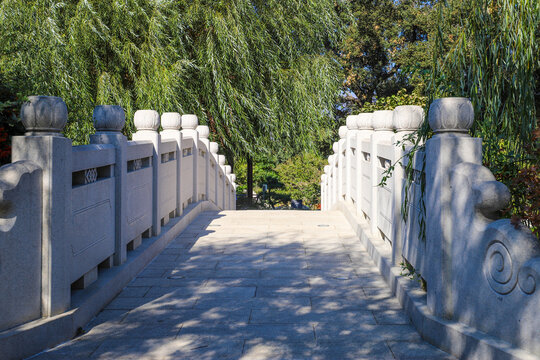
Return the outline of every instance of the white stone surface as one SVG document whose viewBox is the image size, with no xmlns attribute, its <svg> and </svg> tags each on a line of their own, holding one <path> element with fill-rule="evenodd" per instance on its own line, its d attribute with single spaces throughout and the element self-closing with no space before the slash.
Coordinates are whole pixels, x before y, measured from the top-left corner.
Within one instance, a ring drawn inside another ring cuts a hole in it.
<svg viewBox="0 0 540 360">
<path fill-rule="evenodd" d="M 0 167 L 0 294 L 0 307 L 2 314 L 0 318 L 0 331 L 4 330 L 41 317 L 41 282 L 42 266 L 41 253 L 42 249 L 41 238 L 42 203 L 42 172 L 40 167 L 29 161 L 20 161 Z"/>
<path fill-rule="evenodd" d="M 97 132 L 121 132 L 125 124 L 125 113 L 122 107 L 115 105 L 99 105 L 94 108 L 93 115 L 93 123 L 95 128 Z"/>
<path fill-rule="evenodd" d="M 429 116 L 428 120 L 431 128 L 437 133 L 445 132 L 460 133 L 466 133 L 471 128 L 474 121 L 474 110 L 471 101 L 466 98 L 453 98 L 443 98 L 434 100 L 430 107 Z"/>
<path fill-rule="evenodd" d="M 175 112 L 166 112 L 168 113 L 163 113 L 161 117 L 161 125 L 164 131 L 165 130 L 176 130 L 174 131 L 180 130 L 181 126 L 181 116 L 179 113 Z"/>
<path fill-rule="evenodd" d="M 68 115 L 67 106 L 61 98 L 52 96 L 29 96 L 27 101 L 23 104 L 21 110 L 21 120 L 24 126 L 27 131 L 26 135 L 55 135 L 60 133 L 67 123 Z"/>
<path fill-rule="evenodd" d="M 134 123 L 137 131 L 146 131 L 144 130 L 156 132 L 160 125 L 160 117 L 158 112 L 154 110 L 137 110 L 134 115 Z"/>
</svg>

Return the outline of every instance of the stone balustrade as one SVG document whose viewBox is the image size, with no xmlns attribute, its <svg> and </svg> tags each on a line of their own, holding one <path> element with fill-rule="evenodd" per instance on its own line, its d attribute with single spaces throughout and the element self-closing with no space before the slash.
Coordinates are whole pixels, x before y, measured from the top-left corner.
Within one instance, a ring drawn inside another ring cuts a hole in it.
<svg viewBox="0 0 540 360">
<path fill-rule="evenodd" d="M 321 178 L 321 201 L 323 210 L 337 209 L 344 212 L 419 331 L 425 339 L 460 358 L 505 359 L 528 359 L 540 356 L 540 248 L 540 241 L 525 226 L 513 226 L 508 219 L 498 219 L 498 213 L 507 206 L 510 196 L 507 188 L 496 180 L 491 172 L 482 165 L 482 139 L 469 137 L 468 131 L 473 124 L 474 114 L 471 102 L 464 98 L 442 98 L 431 103 L 428 121 L 435 135 L 410 159 L 408 155 L 412 146 L 409 136 L 424 123 L 424 110 L 417 106 L 398 106 L 394 111 L 380 111 L 349 116 L 346 127 L 339 128 L 339 141 L 334 144 L 332 154 Z M 408 262 L 425 281 L 427 291 L 419 290 L 412 282 L 398 275 Z"/>
<path fill-rule="evenodd" d="M 21 109 L 21 117 L 28 133 L 12 138 L 12 163 L 0 168 L 0 321 L 0 349 L 7 358 L 27 342 L 33 343 L 26 353 L 31 353 L 70 337 L 122 289 L 133 276 L 176 236 L 202 210 L 233 210 L 236 204 L 235 178 L 223 155 L 217 155 L 218 145 L 210 142 L 208 126 L 198 126 L 197 116 L 166 112 L 161 116 L 154 110 L 138 110 L 134 116 L 136 131 L 131 142 L 121 133 L 125 123 L 124 110 L 118 106 L 96 106 L 93 115 L 95 134 L 90 135 L 90 145 L 76 146 L 60 133 L 67 122 L 67 107 L 60 97 L 31 96 Z M 57 335 L 32 339 L 32 331 L 42 332 L 51 324 L 59 321 L 70 322 L 69 326 L 64 324 Z"/>
</svg>

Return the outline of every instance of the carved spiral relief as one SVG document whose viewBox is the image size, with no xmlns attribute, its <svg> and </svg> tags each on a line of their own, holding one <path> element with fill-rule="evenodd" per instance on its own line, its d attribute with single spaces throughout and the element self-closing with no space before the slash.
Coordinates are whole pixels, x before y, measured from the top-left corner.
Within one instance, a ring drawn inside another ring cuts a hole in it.
<svg viewBox="0 0 540 360">
<path fill-rule="evenodd" d="M 536 258 L 529 261 L 523 265 L 519 272 L 518 279 L 518 283 L 521 290 L 525 293 L 530 295 L 534 293 L 536 289 L 536 285 L 540 280 L 540 259 Z"/>
<path fill-rule="evenodd" d="M 511 255 L 507 247 L 502 242 L 495 240 L 488 246 L 483 268 L 486 277 L 491 288 L 496 292 L 503 295 L 511 292 L 515 288 L 517 281 L 517 273 L 514 269 L 514 265 L 512 261 Z"/>
</svg>

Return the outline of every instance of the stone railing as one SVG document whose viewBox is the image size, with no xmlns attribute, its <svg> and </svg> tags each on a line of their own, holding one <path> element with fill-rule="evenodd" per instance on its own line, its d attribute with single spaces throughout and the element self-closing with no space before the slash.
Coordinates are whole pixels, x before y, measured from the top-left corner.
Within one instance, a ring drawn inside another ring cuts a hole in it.
<svg viewBox="0 0 540 360">
<path fill-rule="evenodd" d="M 470 100 L 462 98 L 437 99 L 431 104 L 428 121 L 435 134 L 414 157 L 407 187 L 405 172 L 411 146 L 406 135 L 418 129 L 424 120 L 423 110 L 416 106 L 399 106 L 393 111 L 377 111 L 348 117 L 346 126 L 340 128 L 338 141 L 321 178 L 322 210 L 337 209 L 343 211 L 388 281 L 415 325 L 425 339 L 459 357 L 468 358 L 526 359 L 540 357 L 540 243 L 526 227 L 512 225 L 509 219 L 497 219 L 498 213 L 507 206 L 510 199 L 509 190 L 501 183 L 496 181 L 492 173 L 482 165 L 482 139 L 469 137 L 468 132 L 473 123 L 474 113 Z M 421 291 L 411 281 L 399 276 L 403 265 L 409 263 L 425 281 L 427 292 Z M 387 171 L 391 166 L 395 167 L 389 177 Z M 403 215 L 404 204 L 408 214 Z"/>
<path fill-rule="evenodd" d="M 218 145 L 209 141 L 209 129 L 205 126 L 198 126 L 197 116 L 166 113 L 161 116 L 154 110 L 140 110 L 135 113 L 134 120 L 137 131 L 130 142 L 121 132 L 125 122 L 124 110 L 118 106 L 97 106 L 94 110 L 93 120 L 96 131 L 90 138 L 90 145 L 72 146 L 71 140 L 60 135 L 67 121 L 67 108 L 61 98 L 35 96 L 22 106 L 21 117 L 27 131 L 26 136 L 12 137 L 12 163 L 0 168 L 0 313 L 0 346 L 3 358 L 21 357 L 68 338 L 116 295 L 132 276 L 145 265 L 201 211 L 236 209 L 235 177 L 222 155 L 217 155 Z M 55 334 L 40 342 L 28 329 L 41 331 L 55 321 L 46 319 L 65 318 L 74 308 L 79 310 L 68 330 L 51 327 Z M 102 274 L 115 281 L 98 281 Z M 116 274 L 124 272 L 120 279 L 109 274 L 106 269 Z M 157 132 L 161 124 L 163 131 Z"/>
</svg>

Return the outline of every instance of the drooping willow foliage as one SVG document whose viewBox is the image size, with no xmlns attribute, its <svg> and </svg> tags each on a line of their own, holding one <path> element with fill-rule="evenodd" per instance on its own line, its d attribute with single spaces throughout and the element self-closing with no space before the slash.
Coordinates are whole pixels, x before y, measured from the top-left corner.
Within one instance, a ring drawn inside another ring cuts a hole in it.
<svg viewBox="0 0 540 360">
<path fill-rule="evenodd" d="M 540 46 L 538 38 L 540 34 L 540 2 L 533 0 L 445 0 L 438 4 L 438 26 L 433 57 L 433 65 L 427 92 L 429 105 L 434 98 L 450 96 L 461 96 L 471 98 L 475 111 L 475 122 L 470 132 L 472 136 L 483 138 L 483 162 L 499 180 L 509 186 L 512 194 L 512 204 L 507 214 L 519 217 L 539 235 L 540 231 L 540 177 L 537 172 L 539 159 L 535 150 L 540 145 L 531 143 L 536 141 L 533 135 L 538 125 L 535 104 L 536 89 L 535 78 L 540 68 Z M 426 121 L 417 133 L 416 150 L 432 134 Z M 515 178 L 523 178 L 525 172 L 528 176 L 528 183 L 517 184 Z"/>
<path fill-rule="evenodd" d="M 70 112 L 66 134 L 77 143 L 85 143 L 92 130 L 91 115 L 94 106 L 100 104 L 118 104 L 124 107 L 128 121 L 125 130 L 128 137 L 134 129 L 132 119 L 136 109 L 150 108 L 162 112 L 197 113 L 201 122 L 209 125 L 215 138 L 232 154 L 243 156 L 276 151 L 287 156 L 302 149 L 314 149 L 321 138 L 329 139 L 333 123 L 333 109 L 341 85 L 337 63 L 326 49 L 339 40 L 342 25 L 335 8 L 344 4 L 330 0 L 104 0 L 57 1 L 51 0 L 3 0 L 0 5 L 0 81 L 21 98 L 33 94 L 63 96 Z"/>
</svg>

